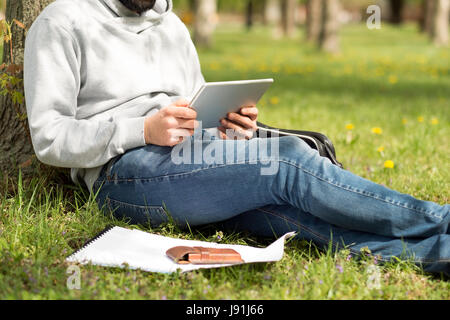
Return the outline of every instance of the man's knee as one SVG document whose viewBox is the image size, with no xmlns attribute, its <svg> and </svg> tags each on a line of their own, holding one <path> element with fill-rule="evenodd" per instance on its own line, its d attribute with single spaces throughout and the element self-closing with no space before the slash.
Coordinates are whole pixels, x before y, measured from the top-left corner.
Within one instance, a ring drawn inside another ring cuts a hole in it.
<svg viewBox="0 0 450 320">
<path fill-rule="evenodd" d="M 297 159 L 299 156 L 304 155 L 310 154 L 315 151 L 310 148 L 308 144 L 301 139 L 297 137 L 293 136 L 286 136 L 280 137 L 279 146 L 279 150 L 280 158 L 293 158 Z"/>
</svg>

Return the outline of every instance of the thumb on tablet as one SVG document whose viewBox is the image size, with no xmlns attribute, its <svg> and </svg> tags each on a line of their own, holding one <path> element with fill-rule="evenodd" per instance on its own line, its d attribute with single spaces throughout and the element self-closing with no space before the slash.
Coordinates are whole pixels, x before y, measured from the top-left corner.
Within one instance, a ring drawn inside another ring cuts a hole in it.
<svg viewBox="0 0 450 320">
<path fill-rule="evenodd" d="M 182 98 L 182 99 L 177 100 L 174 104 L 175 106 L 182 107 L 188 107 L 190 102 L 185 99 Z"/>
</svg>

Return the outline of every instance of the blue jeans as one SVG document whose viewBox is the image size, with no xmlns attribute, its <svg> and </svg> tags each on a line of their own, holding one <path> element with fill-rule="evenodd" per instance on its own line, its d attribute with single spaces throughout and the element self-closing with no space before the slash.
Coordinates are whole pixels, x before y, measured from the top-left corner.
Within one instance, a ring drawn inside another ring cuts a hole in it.
<svg viewBox="0 0 450 320">
<path fill-rule="evenodd" d="M 182 226 L 197 226 L 220 222 L 239 231 L 249 231 L 258 236 L 279 236 L 290 231 L 297 231 L 299 239 L 311 240 L 320 245 L 328 246 L 331 241 L 335 247 L 347 246 L 353 254 L 358 254 L 363 247 L 367 247 L 383 261 L 390 260 L 393 256 L 410 259 L 423 266 L 424 270 L 432 272 L 450 272 L 449 204 L 442 206 L 432 202 L 422 201 L 379 185 L 337 167 L 297 137 L 224 141 L 219 139 L 203 137 L 203 139 L 191 138 L 174 148 L 151 145 L 131 150 L 109 162 L 104 168 L 94 187 L 99 207 L 113 211 L 116 216 L 129 218 L 134 223 L 149 223 L 155 226 L 170 220 Z M 267 150 L 263 154 L 254 150 Z"/>
</svg>

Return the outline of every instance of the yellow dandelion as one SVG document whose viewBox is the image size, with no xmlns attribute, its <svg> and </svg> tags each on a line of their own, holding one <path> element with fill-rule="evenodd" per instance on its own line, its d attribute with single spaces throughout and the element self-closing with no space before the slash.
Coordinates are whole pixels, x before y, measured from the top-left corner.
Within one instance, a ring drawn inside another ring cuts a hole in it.
<svg viewBox="0 0 450 320">
<path fill-rule="evenodd" d="M 348 124 L 344 127 L 348 130 L 352 130 L 356 127 L 351 123 Z"/>
<path fill-rule="evenodd" d="M 262 72 L 268 71 L 267 70 L 268 68 L 266 64 L 261 64 L 260 66 L 259 64 L 258 70 Z"/>
<path fill-rule="evenodd" d="M 306 72 L 311 73 L 315 71 L 315 67 L 310 65 L 309 64 L 306 68 Z"/>
<path fill-rule="evenodd" d="M 378 76 L 384 76 L 385 74 L 384 70 L 381 68 L 377 68 L 375 71 L 375 75 Z"/>
<path fill-rule="evenodd" d="M 409 121 L 405 118 L 402 119 L 402 124 L 406 125 L 408 122 Z"/>
<path fill-rule="evenodd" d="M 438 70 L 435 68 L 431 68 L 430 70 L 430 74 L 433 78 L 437 78 L 438 74 Z"/>
<path fill-rule="evenodd" d="M 423 65 L 427 63 L 427 58 L 424 56 L 420 56 L 419 58 L 418 56 L 417 63 L 418 63 Z"/>
<path fill-rule="evenodd" d="M 395 165 L 393 161 L 392 160 L 388 160 L 384 162 L 384 168 L 391 169 L 393 169 Z"/>
<path fill-rule="evenodd" d="M 437 125 L 439 122 L 440 121 L 436 118 L 432 118 L 431 120 L 431 124 L 433 125 Z"/>
<path fill-rule="evenodd" d="M 221 69 L 221 65 L 218 63 L 215 62 L 210 64 L 210 69 L 213 70 L 219 70 Z"/>
<path fill-rule="evenodd" d="M 271 97 L 270 99 L 270 103 L 274 105 L 278 104 L 280 102 L 279 98 L 275 96 L 276 97 Z"/>
<path fill-rule="evenodd" d="M 375 134 L 380 135 L 383 133 L 382 129 L 378 127 L 375 127 L 371 129 L 371 132 Z"/>
<path fill-rule="evenodd" d="M 417 119 L 417 120 L 419 123 L 423 123 L 425 119 L 424 118 L 423 116 L 419 116 Z"/>
<path fill-rule="evenodd" d="M 391 75 L 388 80 L 390 84 L 395 84 L 399 81 L 398 80 L 397 76 L 393 75 Z"/>
<path fill-rule="evenodd" d="M 377 150 L 380 154 L 381 153 L 385 150 L 385 147 L 383 146 L 379 146 L 381 147 L 377 148 Z"/>
</svg>

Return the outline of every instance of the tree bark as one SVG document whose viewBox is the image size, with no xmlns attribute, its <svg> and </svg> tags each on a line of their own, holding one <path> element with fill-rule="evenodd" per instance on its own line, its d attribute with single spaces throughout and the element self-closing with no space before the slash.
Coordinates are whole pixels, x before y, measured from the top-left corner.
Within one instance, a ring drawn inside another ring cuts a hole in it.
<svg viewBox="0 0 450 320">
<path fill-rule="evenodd" d="M 433 43 L 438 46 L 444 46 L 448 45 L 449 41 L 449 22 L 450 4 L 450 0 L 435 0 L 432 27 L 432 32 L 431 34 Z"/>
<path fill-rule="evenodd" d="M 29 136 L 27 122 L 18 118 L 17 109 L 20 114 L 26 114 L 26 109 L 24 104 L 18 105 L 14 105 L 10 96 L 2 96 L 0 99 L 0 168 L 2 172 L 9 172 L 30 159 L 34 153 Z M 39 14 L 52 0 L 13 0 L 7 1 L 6 14 L 6 19 L 9 23 L 14 19 L 16 19 L 25 25 L 27 30 Z M 25 31 L 14 24 L 12 28 L 12 58 L 15 64 L 23 65 L 24 53 Z M 10 43 L 4 43 L 3 62 L 8 65 L 11 61 Z M 22 73 L 18 76 L 22 79 Z"/>
<path fill-rule="evenodd" d="M 282 18 L 281 20 L 282 24 L 282 28 L 284 35 L 289 37 L 292 36 L 295 30 L 295 16 L 296 4 L 296 0 L 281 0 L 281 10 Z"/>
<path fill-rule="evenodd" d="M 212 46 L 212 35 L 216 28 L 218 20 L 217 9 L 217 4 L 216 0 L 196 0 L 195 8 L 194 37 L 194 41 L 196 45 L 204 47 L 208 47 Z"/>
<path fill-rule="evenodd" d="M 323 0 L 322 7 L 322 24 L 319 42 L 319 47 L 326 52 L 335 53 L 339 51 L 339 37 L 338 33 L 339 29 L 339 19 L 340 5 L 338 0 Z"/>
<path fill-rule="evenodd" d="M 306 30 L 306 35 L 307 41 L 314 42 L 318 42 L 320 35 L 321 28 L 322 22 L 322 0 L 307 0 L 307 7 Z"/>
</svg>

